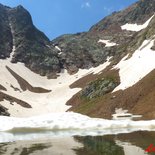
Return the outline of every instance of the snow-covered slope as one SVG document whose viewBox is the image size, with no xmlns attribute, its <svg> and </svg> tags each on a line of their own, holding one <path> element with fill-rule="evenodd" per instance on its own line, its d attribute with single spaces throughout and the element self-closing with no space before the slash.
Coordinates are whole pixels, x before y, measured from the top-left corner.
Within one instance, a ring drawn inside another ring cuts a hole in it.
<svg viewBox="0 0 155 155">
<path fill-rule="evenodd" d="M 155 51 L 151 50 L 151 46 L 152 47 L 154 43 L 154 39 L 150 40 L 145 40 L 139 48 L 135 52 L 132 56 L 131 58 L 127 59 L 128 57 L 128 55 L 123 58 L 114 68 L 117 69 L 119 69 L 119 71 L 121 83 L 114 91 L 116 91 L 120 89 L 125 89 L 134 85 L 135 84 L 149 73 L 154 69 L 155 69 Z"/>
<path fill-rule="evenodd" d="M 127 24 L 121 26 L 122 31 L 123 30 L 132 31 L 136 31 L 137 32 L 141 30 L 146 28 L 147 27 L 154 16 L 154 15 L 148 19 L 145 23 L 141 25 L 135 24 L 131 24 L 127 23 Z"/>
<path fill-rule="evenodd" d="M 21 63 L 14 64 L 10 62 L 10 58 L 6 60 L 0 60 L 0 68 L 1 66 L 0 75 L 0 85 L 7 89 L 5 90 L 1 90 L 2 92 L 25 102 L 32 106 L 32 108 L 26 108 L 16 103 L 10 103 L 10 101 L 4 100 L 0 102 L 0 104 L 9 109 L 8 112 L 11 113 L 11 116 L 18 116 L 22 117 L 27 116 L 37 115 L 54 112 L 63 112 L 70 108 L 71 107 L 64 104 L 75 94 L 82 89 L 80 88 L 70 89 L 69 86 L 74 82 L 84 76 L 91 73 L 97 74 L 107 66 L 111 63 L 109 61 L 108 59 L 106 63 L 95 68 L 85 69 L 80 69 L 79 72 L 73 75 L 69 75 L 66 70 L 62 71 L 57 78 L 58 79 L 47 79 L 47 77 L 43 77 L 33 72 L 26 67 Z M 34 92 L 32 88 L 32 90 L 27 88 L 27 85 L 25 90 L 22 89 L 22 85 L 26 85 L 27 84 L 36 89 L 47 90 L 44 92 Z M 22 82 L 23 80 L 26 81 L 26 84 Z M 17 74 L 16 76 L 13 74 Z"/>
</svg>

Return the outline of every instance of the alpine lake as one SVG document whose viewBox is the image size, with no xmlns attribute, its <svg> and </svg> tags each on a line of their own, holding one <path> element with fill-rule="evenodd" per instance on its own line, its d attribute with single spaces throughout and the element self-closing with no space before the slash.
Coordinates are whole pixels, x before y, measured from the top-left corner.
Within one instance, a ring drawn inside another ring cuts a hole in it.
<svg viewBox="0 0 155 155">
<path fill-rule="evenodd" d="M 22 141 L 17 141 L 4 143 L 0 143 L 0 155 L 151 155 L 155 154 L 155 152 L 146 153 L 148 152 L 144 151 L 151 145 L 149 144 L 154 144 L 155 146 L 155 131 L 135 131 L 137 132 L 118 134 L 113 135 L 95 136 L 63 136 L 48 137 L 48 136 L 41 139 L 37 139 Z"/>
</svg>

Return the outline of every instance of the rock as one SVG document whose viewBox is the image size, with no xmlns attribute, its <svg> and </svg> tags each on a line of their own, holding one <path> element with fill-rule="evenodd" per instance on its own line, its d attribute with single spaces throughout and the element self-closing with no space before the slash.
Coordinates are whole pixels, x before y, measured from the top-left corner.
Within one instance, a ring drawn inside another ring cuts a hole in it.
<svg viewBox="0 0 155 155">
<path fill-rule="evenodd" d="M 34 26 L 32 21 L 31 16 L 28 11 L 21 6 L 15 7 L 16 8 L 11 8 L 1 5 L 0 6 L 0 58 L 4 59 L 9 57 L 14 45 L 15 49 L 12 61 L 14 63 L 21 62 L 23 63 L 29 68 L 33 71 L 42 75 L 46 75 L 47 76 L 52 73 L 55 74 L 60 71 L 60 63 L 58 58 L 57 55 L 58 52 L 54 47 L 50 46 L 50 40 L 46 37 L 44 33 L 40 31 Z"/>
<path fill-rule="evenodd" d="M 7 108 L 6 108 L 1 105 L 0 106 L 0 115 L 6 116 L 10 116 L 10 115 Z"/>
</svg>

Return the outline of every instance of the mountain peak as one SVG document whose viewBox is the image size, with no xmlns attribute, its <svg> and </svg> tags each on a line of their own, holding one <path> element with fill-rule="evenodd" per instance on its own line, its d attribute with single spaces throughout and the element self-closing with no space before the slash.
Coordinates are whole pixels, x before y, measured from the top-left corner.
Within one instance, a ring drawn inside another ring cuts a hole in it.
<svg viewBox="0 0 155 155">
<path fill-rule="evenodd" d="M 28 12 L 27 9 L 25 9 L 22 5 L 18 5 L 18 6 L 12 8 L 12 9 L 16 9 L 20 11 L 22 11 L 23 10 Z"/>
<path fill-rule="evenodd" d="M 11 9 L 11 7 L 4 5 L 1 3 L 0 4 L 0 8 L 4 8 Z"/>
<path fill-rule="evenodd" d="M 17 8 L 20 8 L 25 9 L 22 5 L 18 5 Z"/>
<path fill-rule="evenodd" d="M 0 4 L 1 7 L 12 8 L 25 8 L 21 5 L 17 5 L 16 7 L 10 7 L 5 5 L 1 3 Z"/>
</svg>

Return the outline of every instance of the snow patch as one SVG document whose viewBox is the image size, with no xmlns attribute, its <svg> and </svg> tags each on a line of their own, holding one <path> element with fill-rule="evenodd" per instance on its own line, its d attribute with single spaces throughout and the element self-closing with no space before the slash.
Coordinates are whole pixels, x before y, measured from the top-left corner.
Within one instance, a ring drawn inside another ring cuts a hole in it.
<svg viewBox="0 0 155 155">
<path fill-rule="evenodd" d="M 152 17 L 148 19 L 145 23 L 141 25 L 135 24 L 131 24 L 127 23 L 127 24 L 121 26 L 122 31 L 123 30 L 132 31 L 136 31 L 137 32 L 141 30 L 146 28 L 147 27 L 154 16 L 154 14 Z"/>
<path fill-rule="evenodd" d="M 16 50 L 15 45 L 14 32 L 13 27 L 11 23 L 9 23 L 10 29 L 11 29 L 12 37 L 13 40 L 12 41 L 13 44 L 12 51 L 10 54 L 10 57 L 8 59 L 10 62 L 12 60 L 15 50 Z"/>
<path fill-rule="evenodd" d="M 146 155 L 146 153 L 143 149 L 142 151 L 142 148 L 139 147 L 131 144 L 131 143 L 119 141 L 120 140 L 117 140 L 115 141 L 118 146 L 122 147 L 124 151 L 124 155 L 133 155 L 133 153 L 137 155 Z"/>
<path fill-rule="evenodd" d="M 65 112 L 63 113 L 53 113 L 46 115 L 39 116 L 26 118 L 20 118 L 10 117 L 0 116 L 0 142 L 6 142 L 20 140 L 29 140 L 48 137 L 49 138 L 55 136 L 70 136 L 79 135 L 83 136 L 90 135 L 94 136 L 97 135 L 116 134 L 121 133 L 127 133 L 135 131 L 145 130 L 150 131 L 154 131 L 155 129 L 155 120 L 145 121 L 120 120 L 108 120 L 97 118 L 91 118 L 87 116 L 85 116 L 81 114 L 70 112 Z"/>
<path fill-rule="evenodd" d="M 58 55 L 61 55 L 62 53 L 63 52 L 59 52 Z"/>
<path fill-rule="evenodd" d="M 54 47 L 59 51 L 61 51 L 61 48 L 57 46 Z"/>
<path fill-rule="evenodd" d="M 153 47 L 154 41 L 155 40 L 145 40 L 142 44 L 139 49 L 138 48 L 132 56 L 132 57 L 127 60 L 126 61 L 127 56 L 126 56 L 113 68 L 115 69 L 119 69 L 120 81 L 121 82 L 119 86 L 115 88 L 113 92 L 114 92 L 121 89 L 123 90 L 132 86 L 135 84 L 148 74 L 154 69 L 155 69 L 155 51 L 151 50 L 152 45 Z"/>
<path fill-rule="evenodd" d="M 111 40 L 104 40 L 100 39 L 98 42 L 98 43 L 102 43 L 106 44 L 105 47 L 110 47 L 118 45 L 118 44 L 111 42 L 109 41 Z"/>
<path fill-rule="evenodd" d="M 128 113 L 128 110 L 124 110 L 121 108 L 117 109 L 116 107 L 115 112 L 116 113 L 112 115 L 114 120 L 120 120 L 127 119 L 138 118 L 142 116 L 140 115 L 134 115 L 130 113 Z"/>
</svg>

